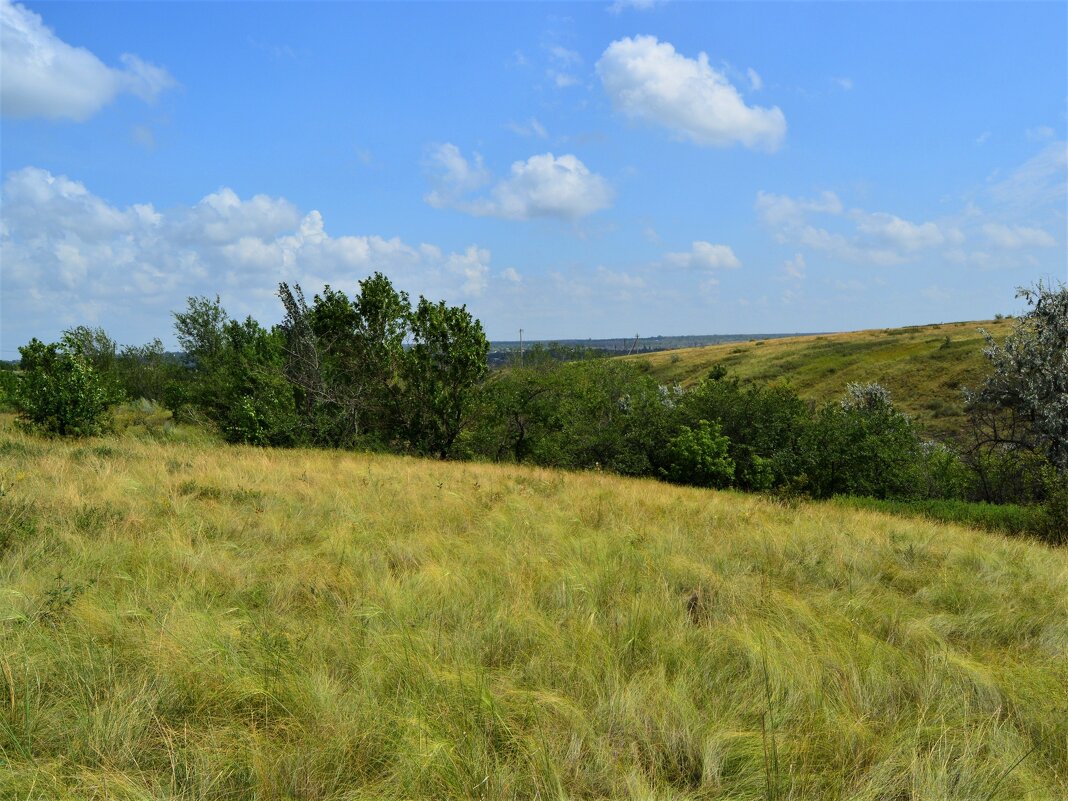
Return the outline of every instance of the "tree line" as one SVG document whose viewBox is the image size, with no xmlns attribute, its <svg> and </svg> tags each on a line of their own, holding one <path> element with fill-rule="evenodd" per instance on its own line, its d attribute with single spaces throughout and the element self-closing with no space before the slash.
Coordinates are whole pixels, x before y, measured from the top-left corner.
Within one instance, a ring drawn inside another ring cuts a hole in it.
<svg viewBox="0 0 1068 801">
<path fill-rule="evenodd" d="M 444 458 L 509 462 L 572 469 L 597 469 L 691 485 L 827 498 L 838 495 L 917 500 L 937 499 L 1047 505 L 1047 538 L 1068 540 L 1068 287 L 1039 286 L 1019 291 L 1030 307 L 1002 344 L 988 337 L 989 376 L 965 397 L 971 423 L 967 437 L 951 443 L 927 442 L 879 384 L 850 384 L 839 401 L 817 405 L 802 399 L 786 384 L 747 386 L 717 367 L 691 387 L 661 385 L 635 362 L 591 356 L 579 350 L 534 346 L 501 370 L 487 371 L 488 344 L 480 323 L 464 308 L 420 298 L 415 304 L 380 272 L 362 281 L 353 297 L 328 286 L 308 302 L 299 286 L 279 285 L 284 320 L 268 329 L 252 318 L 232 320 L 217 298 L 190 298 L 185 309 L 173 315 L 181 356 L 166 354 L 160 341 L 119 349 L 102 329 L 70 328 L 59 343 L 32 341 L 21 349 L 20 372 L 0 374 L 5 391 L 27 426 L 62 435 L 93 434 L 106 428 L 109 409 L 129 398 L 159 404 L 180 419 L 213 426 L 227 442 L 279 447 L 302 446 L 386 451 Z"/>
</svg>

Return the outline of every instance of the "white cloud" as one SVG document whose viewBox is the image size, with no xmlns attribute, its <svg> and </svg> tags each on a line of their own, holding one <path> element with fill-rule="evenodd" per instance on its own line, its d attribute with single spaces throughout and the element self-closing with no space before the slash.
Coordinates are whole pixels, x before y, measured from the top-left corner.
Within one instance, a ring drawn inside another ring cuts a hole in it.
<svg viewBox="0 0 1068 801">
<path fill-rule="evenodd" d="M 729 246 L 721 244 L 714 244 L 704 241 L 694 241 L 689 252 L 668 253 L 664 257 L 662 262 L 671 266 L 706 271 L 721 269 L 735 269 L 740 267 L 741 263 Z"/>
<path fill-rule="evenodd" d="M 989 196 L 997 203 L 1012 211 L 1028 211 L 1037 207 L 1059 204 L 1062 209 L 1068 190 L 1068 143 L 1060 141 L 1050 143 L 1032 158 L 1010 173 L 1008 177 L 991 185 L 988 191 Z"/>
<path fill-rule="evenodd" d="M 389 274 L 398 284 L 437 297 L 480 297 L 490 283 L 490 252 L 473 244 L 461 252 L 445 253 L 431 244 L 412 245 L 394 237 L 330 235 L 318 210 L 301 213 L 288 200 L 259 195 L 244 200 L 227 187 L 208 195 L 194 205 L 159 211 L 148 203 L 119 208 L 94 195 L 82 183 L 32 167 L 8 174 L 3 185 L 3 232 L 0 241 L 0 260 L 3 270 L 5 332 L 18 325 L 40 331 L 40 321 L 68 314 L 79 315 L 63 324 L 82 323 L 86 308 L 122 320 L 144 314 L 156 319 L 182 304 L 184 296 L 230 292 L 250 312 L 276 314 L 273 293 L 279 281 L 297 281 L 314 288 L 325 283 L 348 287 L 377 269 Z"/>
<path fill-rule="evenodd" d="M 985 131 L 976 138 L 975 143 L 980 146 L 984 144 L 991 138 L 992 134 L 990 131 Z"/>
<path fill-rule="evenodd" d="M 825 191 L 816 199 L 802 199 L 762 192 L 758 192 L 756 208 L 766 222 L 774 227 L 792 227 L 801 225 L 809 212 L 832 214 L 841 214 L 843 210 L 842 203 L 834 192 Z"/>
<path fill-rule="evenodd" d="M 509 176 L 497 182 L 486 196 L 472 196 L 471 191 L 482 185 L 488 177 L 479 160 L 473 169 L 454 145 L 448 144 L 438 149 L 447 156 L 437 160 L 445 168 L 439 178 L 439 187 L 426 195 L 426 201 L 437 208 L 451 208 L 477 216 L 490 216 L 516 220 L 547 218 L 575 220 L 608 207 L 613 199 L 613 190 L 604 178 L 590 171 L 577 157 L 570 155 L 555 156 L 551 153 L 532 156 L 525 161 L 517 161 L 512 164 Z M 478 181 L 468 180 L 471 174 L 478 175 Z"/>
<path fill-rule="evenodd" d="M 788 259 L 782 267 L 787 278 L 795 280 L 800 280 L 804 279 L 807 265 L 803 253 L 796 253 L 793 259 Z"/>
<path fill-rule="evenodd" d="M 481 188 L 491 180 L 491 174 L 485 169 L 481 155 L 476 152 L 473 164 L 463 156 L 456 144 L 446 143 L 434 148 L 427 161 L 428 166 L 434 174 L 439 187 L 426 195 L 425 200 L 434 207 L 449 207 L 450 199 Z"/>
<path fill-rule="evenodd" d="M 983 231 L 991 243 L 997 247 L 1009 250 L 1016 250 L 1034 247 L 1051 247 L 1056 245 L 1056 240 L 1047 232 L 1039 228 L 1016 225 L 1012 226 L 1001 223 L 988 223 L 983 226 Z"/>
<path fill-rule="evenodd" d="M 122 68 L 108 67 L 86 48 L 70 46 L 58 38 L 44 23 L 39 15 L 9 0 L 0 0 L 0 105 L 5 116 L 60 118 L 82 121 L 90 117 L 121 93 L 130 93 L 146 101 L 152 101 L 163 91 L 175 85 L 175 81 L 165 69 L 148 63 L 131 54 L 121 55 Z"/>
<path fill-rule="evenodd" d="M 870 237 L 874 240 L 900 249 L 907 252 L 912 252 L 938 246 L 947 240 L 939 226 L 932 222 L 917 224 L 885 212 L 868 213 L 857 211 L 852 214 L 856 222 L 856 230 L 862 235 Z"/>
<path fill-rule="evenodd" d="M 1051 139 L 1055 136 L 1054 130 L 1049 126 L 1044 125 L 1028 129 L 1025 133 L 1026 138 L 1030 141 L 1043 141 Z"/>
<path fill-rule="evenodd" d="M 609 13 L 618 14 L 626 10 L 647 11 L 651 10 L 658 6 L 668 2 L 668 0 L 615 0 L 607 9 Z"/>
<path fill-rule="evenodd" d="M 506 128 L 519 136 L 528 137 L 532 136 L 544 139 L 548 137 L 548 132 L 542 123 L 532 116 L 526 123 L 517 123 L 511 120 L 506 124 Z"/>
<path fill-rule="evenodd" d="M 615 272 L 608 269 L 603 266 L 599 266 L 595 274 L 598 282 L 607 287 L 622 291 L 642 289 L 646 286 L 646 282 L 642 277 L 623 272 Z"/>
<path fill-rule="evenodd" d="M 470 296 L 479 296 L 484 292 L 487 286 L 490 269 L 489 264 L 491 257 L 490 250 L 471 245 L 461 254 L 454 253 L 449 256 L 446 262 L 446 267 L 451 273 L 464 277 L 464 282 L 461 288 L 462 292 Z"/>
<path fill-rule="evenodd" d="M 522 281 L 522 276 L 517 270 L 511 267 L 507 267 L 501 273 L 501 277 L 513 283 L 517 284 Z"/>
<path fill-rule="evenodd" d="M 581 80 L 572 72 L 579 68 L 583 62 L 581 55 L 576 51 L 564 47 L 560 45 L 554 45 L 549 48 L 549 55 L 550 67 L 545 71 L 559 89 L 579 84 Z"/>
<path fill-rule="evenodd" d="M 843 91 L 849 91 L 853 89 L 854 84 L 851 78 L 845 77 L 836 77 L 831 80 Z"/>
<path fill-rule="evenodd" d="M 722 147 L 738 143 L 751 148 L 774 151 L 781 145 L 786 133 L 786 118 L 778 107 L 766 108 L 746 105 L 738 91 L 723 74 L 712 68 L 705 53 L 700 53 L 697 59 L 690 59 L 677 52 L 670 43 L 660 42 L 651 35 L 612 41 L 595 67 L 616 110 L 631 118 L 660 125 L 700 145 Z"/>
<path fill-rule="evenodd" d="M 801 245 L 849 262 L 887 266 L 902 263 L 921 251 L 930 250 L 948 242 L 959 244 L 965 238 L 959 229 L 931 222 L 915 223 L 885 212 L 868 212 L 855 208 L 846 213 L 840 199 L 832 192 L 824 192 L 818 198 L 806 199 L 758 192 L 755 208 L 763 221 L 775 234 L 777 241 Z M 810 218 L 816 214 L 830 219 L 823 225 L 835 225 L 837 231 L 813 223 Z"/>
<path fill-rule="evenodd" d="M 758 91 L 763 88 L 763 80 L 759 74 L 752 68 L 747 68 L 747 78 L 748 78 L 751 90 Z"/>
</svg>

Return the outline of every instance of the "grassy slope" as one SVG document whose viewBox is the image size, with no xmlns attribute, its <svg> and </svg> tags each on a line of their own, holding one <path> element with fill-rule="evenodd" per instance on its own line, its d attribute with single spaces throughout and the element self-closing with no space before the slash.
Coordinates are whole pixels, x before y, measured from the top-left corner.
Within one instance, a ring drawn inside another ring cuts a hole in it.
<svg viewBox="0 0 1068 801">
<path fill-rule="evenodd" d="M 632 357 L 648 364 L 652 373 L 661 381 L 688 384 L 706 375 L 713 365 L 721 364 L 739 378 L 761 382 L 787 380 L 803 397 L 822 402 L 841 397 L 848 382 L 878 381 L 888 388 L 896 405 L 916 418 L 924 432 L 938 437 L 962 430 L 964 423 L 961 388 L 978 383 L 988 367 L 980 351 L 985 342 L 977 329 L 983 327 L 1000 340 L 1011 330 L 1012 320 L 938 324 L 923 326 L 798 337 L 743 343 L 733 343 Z"/>
<path fill-rule="evenodd" d="M 276 451 L 134 441 L 44 442 L 3 430 L 0 434 L 0 524 L 13 540 L 0 555 L 0 798 L 364 799 L 377 798 L 908 799 L 1047 799 L 1068 797 L 1068 552 L 962 529 L 828 505 L 785 506 L 754 496 L 699 491 L 607 476 L 309 451 Z"/>
</svg>

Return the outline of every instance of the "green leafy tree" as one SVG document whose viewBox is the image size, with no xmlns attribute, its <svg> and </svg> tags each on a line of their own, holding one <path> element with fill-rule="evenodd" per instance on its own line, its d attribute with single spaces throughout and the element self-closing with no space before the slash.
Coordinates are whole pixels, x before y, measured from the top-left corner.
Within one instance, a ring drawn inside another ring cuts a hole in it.
<svg viewBox="0 0 1068 801">
<path fill-rule="evenodd" d="M 172 356 L 167 354 L 160 339 L 157 338 L 141 346 L 123 346 L 117 357 L 115 367 L 118 382 L 130 399 L 144 399 L 161 403 L 165 398 L 168 385 L 179 380 L 181 373 L 181 364 Z"/>
<path fill-rule="evenodd" d="M 411 344 L 405 352 L 402 370 L 404 427 L 409 444 L 418 452 L 446 458 L 468 419 L 475 393 L 487 370 L 488 343 L 480 323 L 463 307 L 451 307 L 442 302 L 434 303 L 422 297 L 409 318 Z"/>
<path fill-rule="evenodd" d="M 985 331 L 987 345 L 984 352 L 993 370 L 980 387 L 967 395 L 967 405 L 972 419 L 973 451 L 1006 450 L 1023 450 L 1041 454 L 1060 472 L 1068 471 L 1068 285 L 1055 286 L 1040 283 L 1035 288 L 1018 288 L 1017 297 L 1022 297 L 1031 310 L 1015 319 L 1012 331 L 1000 345 Z"/>
<path fill-rule="evenodd" d="M 780 384 L 768 386 L 745 387 L 717 364 L 709 376 L 679 398 L 679 422 L 692 426 L 702 419 L 717 422 L 730 441 L 730 454 L 735 466 L 735 484 L 743 489 L 760 491 L 788 483 L 795 477 L 798 443 L 811 415 L 807 404 L 790 387 Z"/>
<path fill-rule="evenodd" d="M 894 408 L 888 392 L 878 384 L 849 384 L 845 400 L 822 407 L 802 434 L 798 444 L 799 482 L 803 489 L 820 498 L 841 494 L 886 498 L 892 497 L 905 498 L 921 494 L 922 476 L 919 471 L 920 456 L 919 441 L 908 417 Z"/>
<path fill-rule="evenodd" d="M 297 389 L 301 423 L 312 442 L 342 447 L 364 444 L 387 446 L 397 438 L 399 429 L 400 377 L 404 360 L 404 343 L 411 311 L 407 293 L 396 291 L 387 277 L 379 272 L 359 283 L 360 293 L 352 299 L 328 286 L 308 305 L 299 286 L 280 285 L 279 294 L 287 313 L 281 328 L 284 333 L 285 375 Z"/>
<path fill-rule="evenodd" d="M 701 419 L 694 430 L 687 426 L 682 426 L 678 434 L 668 441 L 666 453 L 669 466 L 663 470 L 664 477 L 670 482 L 695 486 L 721 488 L 730 486 L 735 476 L 735 465 L 729 454 L 730 440 L 720 432 L 720 425 Z"/>
<path fill-rule="evenodd" d="M 186 311 L 175 313 L 177 338 L 185 353 L 187 364 L 181 381 L 168 386 L 168 405 L 180 408 L 190 406 L 205 420 L 216 426 L 228 441 L 264 445 L 289 445 L 297 441 L 297 422 L 294 392 L 285 375 L 284 333 L 280 330 L 267 330 L 250 316 L 243 321 L 232 320 L 216 298 L 188 298 Z"/>
<path fill-rule="evenodd" d="M 106 426 L 109 407 L 121 399 L 121 395 L 94 367 L 72 339 L 66 337 L 62 343 L 45 344 L 34 338 L 28 345 L 19 348 L 21 359 L 21 373 L 14 400 L 20 419 L 34 427 L 47 432 L 67 436 L 84 436 L 98 433 Z"/>
</svg>

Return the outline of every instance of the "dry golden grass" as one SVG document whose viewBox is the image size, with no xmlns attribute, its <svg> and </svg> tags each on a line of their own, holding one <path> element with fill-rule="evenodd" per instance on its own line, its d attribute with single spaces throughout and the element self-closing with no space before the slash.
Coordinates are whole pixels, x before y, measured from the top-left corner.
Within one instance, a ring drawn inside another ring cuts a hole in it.
<svg viewBox="0 0 1068 801">
<path fill-rule="evenodd" d="M 1001 800 L 1068 798 L 1068 552 L 969 530 L 826 505 L 784 505 L 755 496 L 695 490 L 607 476 L 340 453 L 152 443 L 129 439 L 60 442 L 0 430 L 0 525 L 8 536 L 0 557 L 0 799 L 233 799 L 512 798 Z"/>
<path fill-rule="evenodd" d="M 650 372 L 662 382 L 689 384 L 707 375 L 712 366 L 723 365 L 731 375 L 758 383 L 786 380 L 802 397 L 822 403 L 843 396 L 847 383 L 877 381 L 889 389 L 896 406 L 913 416 L 925 432 L 938 437 L 959 432 L 964 427 L 962 388 L 977 385 L 989 368 L 981 352 L 985 342 L 978 329 L 983 327 L 1000 341 L 1011 330 L 1012 320 L 939 324 L 733 343 L 629 357 L 649 365 Z"/>
</svg>

